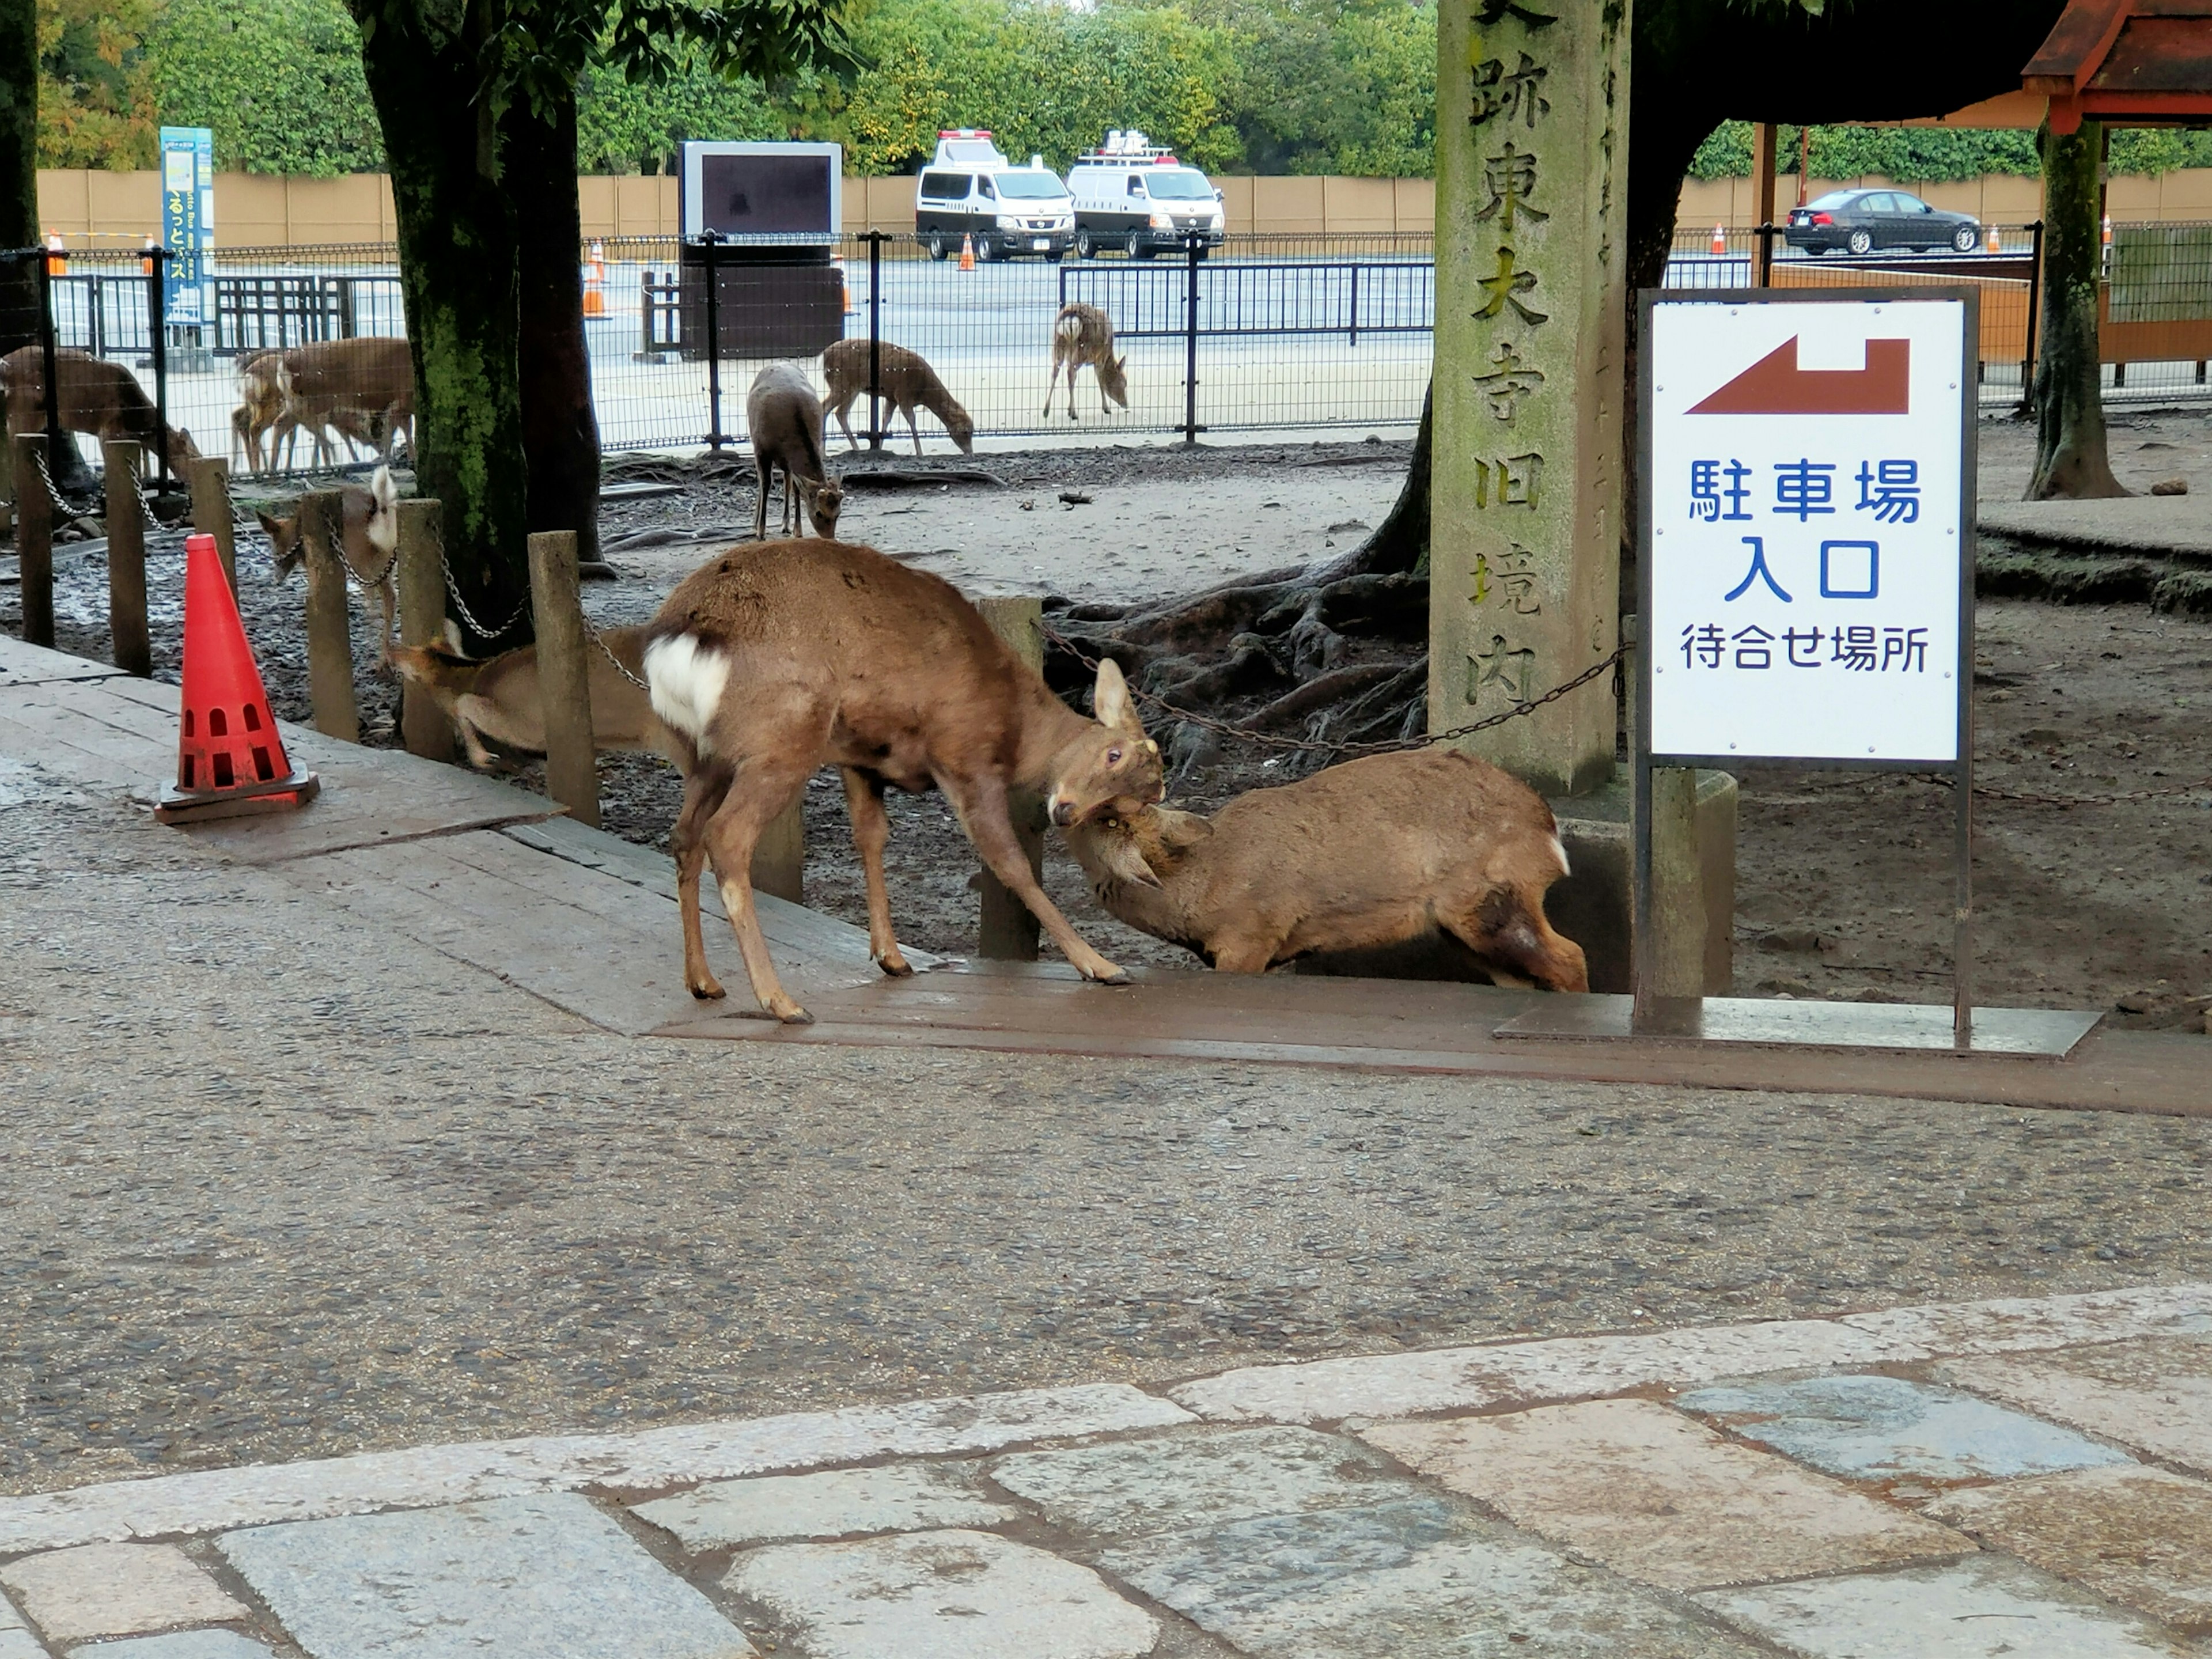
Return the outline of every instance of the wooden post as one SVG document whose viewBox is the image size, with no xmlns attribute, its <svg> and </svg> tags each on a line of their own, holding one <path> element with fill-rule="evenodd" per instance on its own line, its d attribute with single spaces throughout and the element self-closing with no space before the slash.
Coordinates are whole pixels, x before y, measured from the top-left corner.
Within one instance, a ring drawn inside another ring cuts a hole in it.
<svg viewBox="0 0 2212 1659">
<path fill-rule="evenodd" d="M 349 742 L 359 742 L 359 719 L 355 693 L 346 574 L 329 532 L 339 521 L 340 497 L 337 491 L 313 491 L 302 495 L 298 503 L 306 570 L 306 626 L 311 705 L 316 730 Z"/>
<path fill-rule="evenodd" d="M 43 434 L 17 435 L 12 447 L 16 481 L 16 542 L 19 556 L 23 641 L 30 644 L 51 647 L 54 643 L 52 538 L 54 501 L 44 484 L 41 468 L 47 442 Z"/>
<path fill-rule="evenodd" d="M 1776 201 L 1777 145 L 1778 141 L 1778 125 L 1774 123 L 1759 123 L 1753 128 L 1754 225 L 1771 226 L 1774 222 Z M 1754 283 L 1758 286 L 1768 286 L 1771 256 L 1771 239 L 1761 236 L 1753 250 Z"/>
<path fill-rule="evenodd" d="M 125 673 L 150 678 L 151 662 L 147 609 L 143 511 L 137 471 L 141 447 L 133 441 L 112 439 L 102 441 L 107 550 L 108 606 L 112 660 Z"/>
<path fill-rule="evenodd" d="M 447 592 L 441 550 L 442 530 L 440 502 L 433 499 L 410 498 L 398 502 L 397 580 L 400 634 L 404 644 L 445 646 Z M 446 715 L 422 688 L 407 680 L 404 683 L 401 727 L 405 750 L 417 757 L 448 762 L 454 758 L 454 732 Z"/>
<path fill-rule="evenodd" d="M 1706 929 L 1703 897 L 1703 872 L 1697 833 L 1697 773 L 1690 768 L 1653 767 L 1650 773 L 1651 896 L 1650 907 L 1651 994 L 1664 997 L 1698 997 L 1705 994 Z"/>
<path fill-rule="evenodd" d="M 189 483 L 194 531 L 215 537 L 218 556 L 234 596 L 237 592 L 234 522 L 228 488 L 228 460 L 221 457 L 205 457 L 191 461 Z"/>
<path fill-rule="evenodd" d="M 980 880 L 979 956 L 988 959 L 1036 961 L 1039 953 L 1039 923 L 1025 905 L 986 868 Z M 994 631 L 1030 667 L 1042 671 L 1043 658 L 1041 600 L 1034 595 L 984 597 L 976 601 L 977 608 Z M 1017 789 L 1010 799 L 1010 812 L 1016 833 L 1033 870 L 1042 880 L 1044 819 L 1043 801 L 1033 792 Z"/>
<path fill-rule="evenodd" d="M 596 829 L 599 822 L 595 750 L 590 696 L 588 652 L 593 649 L 581 609 L 576 535 L 573 531 L 531 533 L 528 546 L 532 599 L 546 743 L 547 792 L 578 821 Z"/>
<path fill-rule="evenodd" d="M 754 890 L 799 904 L 804 903 L 804 872 L 805 842 L 804 790 L 799 798 L 766 826 L 754 852 L 750 877 Z"/>
</svg>

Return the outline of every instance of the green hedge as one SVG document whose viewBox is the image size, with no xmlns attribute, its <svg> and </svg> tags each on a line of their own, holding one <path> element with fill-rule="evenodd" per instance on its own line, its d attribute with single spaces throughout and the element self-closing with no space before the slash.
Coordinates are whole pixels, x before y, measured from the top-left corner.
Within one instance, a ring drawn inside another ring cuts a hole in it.
<svg viewBox="0 0 2212 1659">
<path fill-rule="evenodd" d="M 1834 179 L 1879 175 L 1903 183 L 1941 183 L 1996 174 L 2038 175 L 2040 171 L 2033 134 L 2021 131 L 1835 125 L 1812 127 L 1808 170 L 1814 178 Z M 2187 167 L 2212 167 L 2212 132 L 2118 128 L 2112 134 L 2110 169 L 2115 173 L 2158 173 Z M 1688 176 L 1700 179 L 1749 177 L 1752 163 L 1752 126 L 1747 122 L 1724 122 L 1696 153 Z M 1800 128 L 1781 127 L 1778 145 L 1781 171 L 1794 177 L 1798 167 Z"/>
</svg>

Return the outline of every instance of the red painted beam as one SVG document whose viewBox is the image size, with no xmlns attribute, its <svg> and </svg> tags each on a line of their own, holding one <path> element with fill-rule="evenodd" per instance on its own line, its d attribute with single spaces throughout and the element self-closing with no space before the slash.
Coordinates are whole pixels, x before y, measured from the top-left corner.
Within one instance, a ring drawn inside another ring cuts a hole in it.
<svg viewBox="0 0 2212 1659">
<path fill-rule="evenodd" d="M 2130 0 L 2072 0 L 2023 72 L 2023 89 L 2057 98 L 2080 90 L 2095 74 L 2133 9 Z"/>
</svg>

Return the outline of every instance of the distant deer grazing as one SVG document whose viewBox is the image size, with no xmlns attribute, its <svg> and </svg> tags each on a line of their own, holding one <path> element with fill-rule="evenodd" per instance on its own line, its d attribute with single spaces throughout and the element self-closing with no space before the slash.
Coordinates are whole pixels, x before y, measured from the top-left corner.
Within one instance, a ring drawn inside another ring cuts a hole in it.
<svg viewBox="0 0 2212 1659">
<path fill-rule="evenodd" d="M 878 343 L 882 384 L 874 394 L 889 401 L 891 418 L 907 417 L 917 458 L 922 452 L 915 411 L 918 407 L 935 414 L 963 454 L 973 454 L 974 422 L 920 354 L 896 344 Z M 861 338 L 848 338 L 833 343 L 823 352 L 823 367 L 828 387 L 827 408 L 834 414 L 852 449 L 860 447 L 847 421 L 848 411 L 854 398 L 869 395 L 870 342 Z"/>
<path fill-rule="evenodd" d="M 1075 420 L 1074 390 L 1076 372 L 1086 365 L 1094 369 L 1101 396 L 1103 415 L 1111 415 L 1109 398 L 1127 409 L 1126 371 L 1127 356 L 1115 357 L 1112 325 L 1104 310 L 1085 303 L 1072 301 L 1061 306 L 1054 326 L 1052 364 L 1043 414 L 1049 415 L 1053 394 L 1064 365 L 1067 381 L 1069 419 Z"/>
<path fill-rule="evenodd" d="M 810 1017 L 781 988 L 759 926 L 748 873 L 759 836 L 823 763 L 838 764 L 866 880 L 872 957 L 888 975 L 910 973 L 893 933 L 881 858 L 889 828 L 884 791 L 942 789 L 985 864 L 1018 897 L 1085 978 L 1120 984 L 1125 973 L 1085 943 L 1039 888 L 1009 818 L 1008 792 L 1020 787 L 1043 793 L 1052 821 L 1071 827 L 1101 811 L 1127 816 L 1160 797 L 1163 769 L 1157 748 L 1126 726 L 1127 686 L 1110 662 L 1098 672 L 1096 720 L 1069 709 L 947 582 L 864 547 L 809 538 L 771 547 L 749 544 L 700 568 L 676 587 L 648 628 L 642 663 L 653 709 L 683 745 L 686 793 L 673 833 L 687 987 L 700 999 L 725 994 L 706 963 L 697 893 L 702 864 L 710 855 L 756 998 L 780 1020 L 805 1023 Z"/>
<path fill-rule="evenodd" d="M 240 404 L 234 410 L 232 459 L 234 466 L 242 457 L 252 474 L 264 471 L 263 440 L 276 425 L 284 410 L 285 380 L 281 353 L 265 352 L 240 361 L 238 367 Z M 276 465 L 274 440 L 270 442 L 267 465 Z"/>
<path fill-rule="evenodd" d="M 1193 951 L 1221 972 L 1258 973 L 1304 954 L 1396 944 L 1439 927 L 1468 945 L 1501 981 L 1577 993 L 1589 989 L 1583 951 L 1549 927 L 1543 903 L 1547 890 L 1570 870 L 1552 811 L 1533 790 L 1493 765 L 1455 751 L 1435 748 L 1355 759 L 1286 786 L 1256 790 L 1232 800 L 1210 819 L 1158 806 L 1117 818 L 1106 814 L 1069 829 L 1066 836 L 1103 907 L 1126 924 Z M 1142 733 L 1133 719 L 1121 727 L 1133 741 Z"/>
<path fill-rule="evenodd" d="M 340 505 L 336 521 L 330 527 L 331 540 L 358 582 L 376 588 L 383 616 L 379 649 L 386 662 L 391 662 L 396 611 L 397 489 L 388 466 L 379 466 L 368 489 L 349 484 L 339 489 Z M 269 540 L 279 581 L 286 580 L 306 557 L 300 505 L 295 501 L 290 516 L 281 518 L 258 508 L 255 514 Z"/>
<path fill-rule="evenodd" d="M 477 661 L 439 647 L 395 646 L 390 658 L 404 679 L 421 686 L 455 725 L 472 766 L 489 771 L 496 763 L 483 743 L 485 738 L 515 750 L 542 755 L 546 748 L 543 696 L 534 643 Z M 595 752 L 642 750 L 680 763 L 682 750 L 652 709 L 647 695 L 627 676 L 640 674 L 646 629 L 641 626 L 609 628 L 598 634 L 607 652 L 588 652 L 589 695 Z"/>
<path fill-rule="evenodd" d="M 185 429 L 161 425 L 155 404 L 134 375 L 125 367 L 71 349 L 56 349 L 58 425 L 64 433 L 84 433 L 102 440 L 134 440 L 150 451 L 162 445 L 171 472 L 183 476 L 199 453 Z M 6 430 L 9 438 L 44 431 L 46 422 L 42 348 L 35 344 L 17 349 L 0 359 L 0 398 L 4 398 Z"/>
<path fill-rule="evenodd" d="M 747 420 L 758 479 L 754 539 L 765 539 L 767 511 L 775 470 L 781 468 L 785 482 L 782 529 L 787 535 L 798 527 L 796 502 L 803 497 L 805 514 L 817 536 L 834 538 L 843 491 L 827 475 L 822 451 L 823 408 L 803 373 L 787 362 L 772 362 L 759 371 L 747 396 Z"/>
</svg>

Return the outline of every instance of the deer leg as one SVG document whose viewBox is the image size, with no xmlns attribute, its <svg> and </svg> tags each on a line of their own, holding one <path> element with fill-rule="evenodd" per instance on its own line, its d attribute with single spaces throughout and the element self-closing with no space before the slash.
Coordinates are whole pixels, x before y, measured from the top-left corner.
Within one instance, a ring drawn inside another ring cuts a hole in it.
<svg viewBox="0 0 2212 1659">
<path fill-rule="evenodd" d="M 1589 988 L 1586 961 L 1581 947 L 1551 928 L 1539 894 L 1533 903 L 1510 891 L 1492 890 L 1471 909 L 1443 910 L 1438 917 L 1442 926 L 1487 963 L 1553 991 L 1586 992 Z"/>
<path fill-rule="evenodd" d="M 905 411 L 908 422 L 917 459 L 922 456 L 922 444 L 919 435 L 916 409 L 910 405 Z"/>
<path fill-rule="evenodd" d="M 969 780 L 937 775 L 936 781 L 953 806 L 965 832 L 991 872 L 1026 906 L 1067 958 L 1085 978 L 1108 984 L 1127 984 L 1127 972 L 1099 954 L 1084 941 L 1042 890 L 1012 827 L 1004 781 L 992 774 Z"/>
<path fill-rule="evenodd" d="M 773 480 L 773 465 L 756 453 L 757 482 L 754 540 L 760 541 L 765 540 L 766 516 L 769 497 Z"/>
<path fill-rule="evenodd" d="M 838 422 L 841 431 L 847 439 L 849 451 L 858 451 L 859 446 L 850 428 L 848 415 L 852 399 L 848 398 L 844 403 L 836 405 L 832 410 Z"/>
<path fill-rule="evenodd" d="M 883 798 L 883 781 L 851 768 L 844 768 L 842 774 L 854 840 L 863 863 L 872 957 L 887 975 L 896 977 L 909 976 L 913 970 L 899 950 L 894 934 L 882 861 L 890 827 Z"/>
<path fill-rule="evenodd" d="M 791 1024 L 811 1024 L 811 1017 L 782 988 L 759 924 L 750 875 L 752 855 L 763 830 L 804 787 L 806 774 L 800 764 L 774 763 L 756 756 L 743 763 L 740 774 L 707 827 L 707 840 L 720 880 L 720 893 L 732 923 L 757 1002 L 779 1020 Z"/>
<path fill-rule="evenodd" d="M 718 1000 L 726 994 L 707 963 L 701 920 L 698 884 L 706 855 L 706 828 L 722 805 L 734 776 L 728 765 L 694 757 L 695 764 L 686 772 L 684 799 L 671 835 L 671 844 L 676 864 L 687 988 L 696 999 Z M 481 745 L 471 741 L 471 760 Z M 474 735 L 464 723 L 464 735 L 472 739 Z"/>
<path fill-rule="evenodd" d="M 1218 944 L 1213 947 L 1212 966 L 1218 972 L 1252 975 L 1266 973 L 1273 960 L 1276 942 L 1266 939 L 1240 939 Z"/>
</svg>

